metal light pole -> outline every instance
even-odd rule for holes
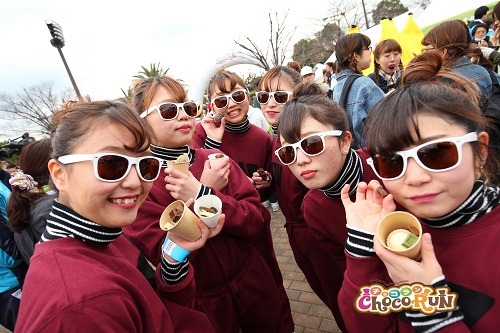
[[[83,102],[80,92],[69,68],[62,51],[62,47],[65,45],[65,42],[63,34],[62,29],[57,23],[51,20],[46,20],[46,24],[53,38],[50,41],[52,45],[57,49],[60,55],[62,60],[70,79],[77,96],[80,102]]]
[[[364,14],[366,25],[366,29],[370,28],[369,27],[369,24],[367,15],[365,5],[364,0],[361,0]]]

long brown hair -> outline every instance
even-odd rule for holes
[[[120,102],[112,101],[99,101],[93,102],[79,103],[56,113],[56,124],[57,126],[52,139],[52,158],[56,159],[61,156],[71,154],[81,141],[92,134],[93,130],[103,128],[113,123],[120,125],[126,128],[131,132],[135,139],[134,145],[125,148],[134,152],[142,152],[147,150],[151,142],[152,131],[148,124],[140,118],[138,114],[129,106]]]
[[[375,106],[367,119],[366,148],[370,155],[389,153],[403,150],[421,141],[419,126],[416,116],[424,114],[441,117],[453,124],[463,127],[468,132],[481,132],[488,128],[488,122],[481,110],[480,98],[473,87],[474,83],[462,76],[451,72],[444,69],[442,59],[438,52],[428,51],[414,58],[406,67],[402,80],[402,87],[387,96]],[[488,162],[485,166],[485,174],[494,176],[498,168],[498,159],[491,155]],[[481,149],[479,141],[472,143],[476,157],[480,156]]]
[[[7,211],[10,227],[13,232],[19,233],[26,229],[29,223],[31,209],[35,201],[46,196],[43,187],[49,184],[50,176],[48,168],[48,162],[50,159],[52,149],[50,139],[43,139],[29,143],[24,147],[19,157],[19,168],[26,174],[30,175],[38,184],[38,191],[23,191],[13,186],[11,195],[7,205]]]
[[[472,39],[467,25],[462,20],[449,20],[441,23],[430,30],[424,37],[421,43],[425,46],[430,45],[440,50],[446,50],[444,66],[448,67],[461,57],[468,57],[472,56],[472,50],[470,46]]]
[[[296,142],[300,140],[301,129],[302,123],[305,118],[310,117],[318,122],[326,124],[330,126],[335,130],[339,130],[343,132],[341,139],[345,136],[345,131],[349,131],[349,123],[346,112],[334,101],[325,96],[324,92],[320,89],[318,85],[314,84],[299,84],[295,89],[293,94],[294,99],[286,103],[280,116],[279,130],[282,137],[288,142]]]
[[[370,38],[365,35],[358,33],[354,33],[343,36],[339,39],[335,47],[335,53],[337,60],[337,73],[344,69],[350,69],[357,73],[361,74],[357,69],[357,61],[354,56],[355,54],[362,55],[364,49],[370,46],[371,42]]]
[[[278,65],[270,69],[261,79],[258,86],[258,89],[261,90],[271,91],[270,84],[270,80],[277,78],[279,82],[286,81],[294,87],[301,83],[301,78],[300,73],[291,67],[287,66],[282,66]]]
[[[136,111],[139,114],[148,109],[156,93],[160,87],[163,87],[172,94],[177,102],[181,103],[187,100],[187,93],[183,86],[177,81],[171,77],[167,76],[161,76],[141,80],[134,83],[132,87],[132,100],[131,104]]]
[[[216,87],[221,92],[225,94],[229,93],[234,90],[237,84],[246,89],[246,86],[244,81],[241,77],[234,73],[223,69],[217,71],[211,78],[209,84],[207,88],[207,94],[209,102],[214,94]],[[228,81],[229,83],[229,90],[227,86]]]

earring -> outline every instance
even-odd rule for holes
[[[484,173],[483,166],[481,163],[479,170],[476,171],[476,180],[479,180],[484,177],[481,177],[485,175]]]

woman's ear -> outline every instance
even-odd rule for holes
[[[345,131],[344,134],[343,138],[340,141],[340,147],[341,151],[344,156],[348,154],[351,146],[352,139],[352,135],[349,131]]]
[[[59,191],[63,191],[67,190],[67,173],[64,167],[54,159],[50,159],[48,163],[48,168],[53,182],[55,186]]]
[[[488,133],[483,131],[478,134],[478,140],[479,156],[475,158],[474,166],[476,170],[480,170],[484,165],[486,161],[488,155],[488,151],[489,137]]]

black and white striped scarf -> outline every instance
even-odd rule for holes
[[[102,245],[109,244],[120,236],[122,232],[122,228],[112,228],[103,226],[89,220],[75,212],[70,208],[62,204],[56,199],[53,203],[52,211],[47,218],[47,222],[46,229],[42,235],[40,242],[45,242],[56,239],[69,237],[83,241],[91,244]]]
[[[247,132],[250,128],[251,125],[247,117],[246,117],[244,121],[238,124],[231,124],[227,122],[226,121],[225,128],[226,131],[238,134],[243,134]]]
[[[158,146],[151,144],[150,149],[153,156],[157,157],[162,159],[163,161],[162,167],[167,167],[167,161],[177,159],[181,154],[187,153],[191,165],[194,163],[195,152],[187,145],[179,148],[169,148]]]
[[[356,191],[359,183],[363,177],[363,171],[362,162],[360,157],[352,148],[346,158],[345,162],[338,178],[330,185],[324,188],[320,189],[327,197],[332,198],[340,198],[342,188],[347,184],[351,185],[350,186],[349,195],[353,195]]]
[[[272,134],[277,135],[278,135],[278,125],[271,125],[272,129]]]
[[[471,193],[467,199],[458,207],[453,211],[443,217],[428,219],[422,219],[422,221],[431,227],[438,228],[445,228],[459,226],[468,224],[478,219],[492,210],[500,204],[500,187],[485,184],[482,180],[477,180],[474,185]]]

